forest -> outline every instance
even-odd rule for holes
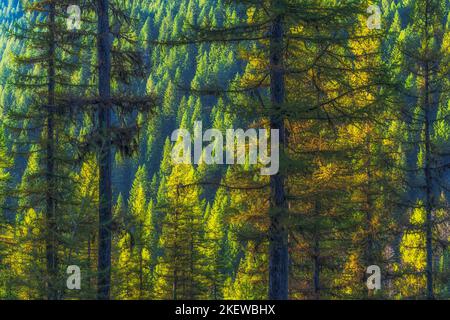
[[[0,0],[0,300],[393,300],[450,299],[450,0]],[[184,145],[183,156],[195,148],[191,161],[175,161]],[[193,138],[188,148],[178,131]],[[242,139],[230,135],[231,129],[246,133]],[[267,173],[269,154],[273,171]]]

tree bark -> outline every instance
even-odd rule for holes
[[[433,259],[432,236],[432,229],[433,221],[432,223],[433,199],[433,184],[431,168],[432,155],[431,144],[432,117],[431,114],[432,113],[430,99],[430,64],[427,57],[424,63],[424,98],[425,120],[425,170],[426,208],[426,219],[425,223],[426,233],[426,275],[427,289],[426,291],[427,299],[434,299],[433,286]],[[429,0],[426,1],[425,16],[425,29],[426,53],[428,53],[429,30],[429,15],[430,5]]]
[[[314,199],[314,217],[315,219],[313,233],[312,255],[313,269],[313,291],[312,298],[316,300],[320,300],[320,294],[321,296],[320,287],[320,283],[321,261],[320,257],[321,253],[320,249],[321,239],[319,222],[321,211],[321,203],[319,198]],[[319,150],[321,149],[320,142],[319,144]]]
[[[49,50],[48,79],[47,117],[46,136],[46,209],[45,209],[47,229],[46,244],[46,260],[48,276],[47,285],[47,299],[54,300],[58,299],[58,273],[57,240],[57,233],[55,199],[55,183],[54,179],[55,175],[54,170],[54,147],[55,143],[54,120],[55,94],[55,14],[55,4],[52,0],[49,4]]]
[[[101,138],[101,147],[99,151],[99,225],[98,260],[97,298],[100,300],[108,300],[110,296],[111,262],[111,234],[112,210],[111,165],[112,167],[111,156],[112,152],[111,147],[110,131],[111,125],[111,108],[110,104],[111,88],[111,47],[109,17],[109,0],[97,0],[98,22],[97,49],[99,69],[99,79],[98,88],[102,103],[100,103],[98,114],[98,120]]]
[[[287,204],[285,190],[285,179],[283,171],[271,176],[270,181],[271,198],[270,207],[269,251],[269,299],[276,300],[288,300],[288,234],[286,226]],[[278,15],[274,20],[272,25],[270,45],[270,57],[271,79],[270,87],[271,91],[271,100],[273,108],[273,113],[270,118],[271,129],[279,129],[281,155],[282,155],[286,141],[286,131],[283,117],[281,113],[281,109],[285,99],[285,80],[283,47],[284,29],[282,16]]]
[[[366,169],[366,188],[365,192],[366,200],[365,206],[367,235],[366,237],[365,256],[365,261],[366,267],[376,264],[375,257],[375,232],[373,222],[374,217],[373,216],[375,210],[372,195],[372,182],[373,178],[372,167],[371,138],[371,133],[368,129],[366,141],[366,152],[367,160],[365,165]],[[368,290],[367,295],[367,299],[373,297],[375,290]],[[365,272],[365,282],[367,279],[367,275]]]
[[[426,202],[425,206],[426,210],[426,219],[425,223],[426,233],[426,268],[427,290],[427,299],[434,299],[433,288],[433,259],[432,236],[432,224],[433,198],[431,166],[430,164],[431,160],[431,136],[430,132],[431,128],[430,118],[429,89],[428,85],[429,83],[429,69],[428,62],[426,62],[425,71],[425,174]]]

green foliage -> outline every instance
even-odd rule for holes
[[[449,136],[449,0],[430,0],[433,12],[428,39],[424,30],[424,0],[381,0],[383,31],[371,31],[366,28],[366,5],[375,1],[281,0],[277,9],[268,1],[179,0],[125,1],[126,10],[133,18],[131,26],[120,29],[134,44],[130,45],[124,38],[114,41],[113,49],[131,54],[116,55],[111,89],[122,98],[132,91],[143,95],[158,92],[161,102],[152,115],[118,108],[112,124],[122,129],[137,126],[132,135],[116,135],[112,182],[115,207],[112,222],[112,299],[264,299],[268,298],[270,218],[279,211],[270,207],[270,180],[257,175],[251,166],[234,167],[174,165],[171,161],[171,132],[178,127],[192,131],[195,121],[203,120],[203,128],[266,127],[273,117],[284,117],[289,136],[281,161],[289,207],[285,222],[289,230],[290,275],[290,299],[421,298],[425,296],[426,249],[424,195],[426,152],[424,141],[424,82],[422,66],[426,59],[437,61],[431,81],[434,89],[431,140],[432,159],[435,166],[435,192],[433,236],[434,290],[437,298],[450,298],[448,188]],[[45,202],[48,136],[43,129],[48,126],[47,95],[48,64],[45,58],[49,42],[24,41],[25,30],[38,21],[46,22],[44,13],[26,14],[18,0],[0,3],[0,25],[19,37],[15,39],[0,31],[0,267],[0,299],[47,299],[46,244],[49,238]],[[58,3],[58,31],[61,42],[55,54],[57,83],[55,97],[59,108],[55,115],[55,190],[57,226],[59,298],[74,299],[94,298],[96,289],[98,234],[98,160],[91,153],[97,127],[95,106],[67,102],[74,97],[95,97],[97,58],[94,44],[95,11],[83,7],[85,35],[78,38],[65,33],[65,11],[68,1]],[[283,49],[286,57],[286,102],[275,111],[269,97],[270,50],[268,25],[279,12],[284,14],[289,41]],[[365,267],[377,263],[387,275],[380,293],[368,292],[365,283]],[[82,291],[65,290],[65,266],[75,264],[82,269]],[[152,42],[185,38],[201,41],[183,46],[160,46]],[[132,61],[136,49],[144,54],[138,71]],[[223,31],[234,25],[241,25],[237,33]],[[238,37],[264,39],[238,43]],[[204,32],[196,33],[191,26],[201,26]],[[131,78],[144,72],[144,80]]]

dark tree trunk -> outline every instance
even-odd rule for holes
[[[374,202],[372,196],[373,192],[372,187],[373,178],[372,165],[372,156],[371,149],[372,145],[370,133],[369,132],[366,141],[366,152],[367,160],[365,164],[366,170],[366,179],[367,179],[365,192],[366,200],[365,206],[367,234],[366,239],[366,243],[364,255],[365,255],[364,262],[366,268],[372,265],[376,265],[375,238],[375,233],[373,221],[375,208],[374,207]],[[367,297],[370,298],[374,296],[375,291],[370,289],[367,293]],[[365,272],[364,280],[366,281],[368,276]]]
[[[112,210],[111,165],[112,167],[111,156],[112,152],[111,147],[110,131],[111,123],[111,107],[110,103],[111,87],[111,47],[109,19],[109,0],[97,0],[98,28],[98,49],[99,79],[98,89],[102,102],[99,107],[98,116],[99,125],[101,140],[101,144],[98,156],[99,164],[99,230],[98,253],[98,263],[97,298],[101,300],[106,300],[110,298],[111,260],[111,234]]]
[[[314,266],[313,280],[314,290],[314,299],[319,300],[320,298],[320,244],[319,237],[316,233],[314,241],[314,254],[313,258]]]
[[[431,143],[430,128],[431,126],[429,117],[428,88],[428,76],[429,72],[428,67],[428,63],[426,63],[425,72],[425,109],[426,107],[425,116],[425,159],[425,169],[426,191],[426,220],[425,224],[426,230],[426,268],[427,290],[427,299],[434,299],[433,288],[433,259],[432,236],[432,225],[433,197],[431,169],[430,160],[431,162]]]
[[[426,220],[425,224],[426,230],[426,268],[427,290],[427,299],[434,299],[433,288],[433,259],[432,236],[432,228],[433,194],[431,166],[431,127],[429,95],[429,66],[427,61],[425,64],[425,138],[425,177],[426,199]]]
[[[87,258],[87,264],[89,272],[91,274],[91,235],[89,233],[88,237],[88,241]],[[89,274],[88,282],[88,292],[91,293],[91,286],[92,278]]]
[[[315,202],[314,217],[315,215],[315,222],[313,238],[313,293],[314,299],[319,300],[320,298],[320,275],[321,269],[320,262],[321,264],[320,257],[320,228],[318,225],[320,217],[321,207],[320,199],[316,199]]]
[[[425,170],[426,206],[426,219],[425,223],[426,231],[426,265],[427,295],[427,299],[434,299],[433,286],[433,259],[432,236],[432,231],[433,223],[432,218],[433,204],[433,179],[431,169],[432,154],[431,145],[431,132],[433,124],[432,121],[432,113],[430,99],[430,63],[427,59],[424,63],[424,98],[425,120]],[[427,0],[425,6],[425,37],[426,47],[428,50],[429,32],[429,25],[430,5],[429,0]]]
[[[283,171],[270,177],[271,200],[270,213],[269,246],[269,299],[276,300],[288,300],[288,234],[286,226],[287,204],[285,190],[285,179]],[[271,84],[270,83],[272,105],[274,109],[270,120],[272,129],[278,129],[280,134],[280,145],[282,155],[286,141],[286,132],[283,117],[281,113],[281,109],[285,99],[285,80],[283,46],[284,29],[282,16],[277,16],[273,22],[271,33],[270,50]]]
[[[48,276],[47,285],[47,298],[50,300],[56,300],[58,297],[58,291],[57,289],[58,283],[57,231],[56,221],[55,194],[54,153],[55,138],[54,125],[55,89],[55,3],[50,1],[49,8],[49,53],[48,76],[47,120],[46,133],[46,208],[45,212],[46,216],[47,231],[46,242],[46,259]]]

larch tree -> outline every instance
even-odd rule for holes
[[[6,120],[6,127],[16,138],[18,155],[39,153],[38,167],[33,174],[31,187],[22,185],[14,197],[20,198],[18,211],[27,213],[33,209],[38,217],[42,210],[44,217],[44,230],[46,273],[44,280],[47,299],[57,299],[63,296],[59,250],[62,239],[60,224],[63,219],[62,212],[70,206],[69,194],[72,190],[73,182],[68,171],[74,168],[75,163],[71,157],[71,146],[74,140],[69,130],[73,119],[67,104],[63,101],[62,97],[77,90],[77,85],[70,83],[70,75],[79,67],[72,61],[77,54],[72,45],[71,32],[66,26],[66,9],[68,5],[65,1],[34,1],[26,4],[25,8],[27,24],[18,24],[10,29],[10,34],[16,39],[23,41],[27,45],[23,52],[15,57],[18,70],[10,85],[23,93],[30,107],[19,110],[9,110]],[[25,196],[29,201],[21,201]],[[21,208],[21,203],[26,205]]]
[[[203,219],[204,202],[200,200],[202,189],[196,183],[195,170],[191,165],[177,164],[172,167],[171,172],[167,180],[166,191],[158,201],[157,205],[164,213],[164,217],[159,244],[161,251],[155,270],[156,282],[154,292],[156,298],[177,300],[184,299],[200,299],[206,297],[205,272],[206,268]]]
[[[448,14],[448,6],[440,0],[412,1],[412,23],[400,39],[399,45],[403,58],[398,66],[403,66],[408,73],[408,81],[401,93],[404,106],[403,111],[406,127],[410,131],[407,142],[411,147],[405,149],[411,154],[406,160],[404,168],[407,173],[405,189],[414,195],[406,198],[405,206],[413,209],[410,218],[415,219],[415,223],[409,227],[410,231],[422,235],[425,241],[425,266],[424,270],[426,286],[424,295],[429,299],[435,299],[436,257],[436,240],[442,238],[444,245],[448,240],[439,236],[439,231],[443,231],[448,220],[448,182],[439,177],[448,175],[448,151],[446,145],[440,141],[445,131],[447,116],[445,112],[448,88],[448,84],[445,80],[449,73],[448,66],[449,57],[448,44],[448,29],[441,23]],[[414,172],[414,178],[407,172]],[[422,211],[423,217],[418,219]],[[403,239],[409,238],[407,233]]]
[[[139,80],[145,76],[144,64],[141,51],[136,49],[137,37],[132,28],[134,21],[130,16],[129,7],[124,8],[121,1],[98,0],[82,7],[87,26],[82,35],[85,42],[94,40],[97,45],[95,61],[91,67],[95,69],[96,92],[87,97],[71,96],[67,98],[67,102],[90,115],[94,124],[89,132],[83,136],[84,143],[79,149],[82,155],[94,152],[97,156],[99,171],[99,195],[98,206],[99,213],[97,277],[97,298],[102,300],[110,298],[111,280],[111,266],[112,216],[112,203],[113,199],[112,184],[113,153],[116,149],[123,157],[129,157],[136,153],[139,145],[138,138],[141,129],[138,114],[148,115],[154,112],[157,101],[154,94],[138,94]],[[134,85],[135,93],[128,90]]]
[[[293,165],[295,157],[289,151],[294,137],[290,138],[289,127],[297,121],[305,121],[312,119],[333,122],[335,118],[342,122],[369,113],[370,103],[362,107],[345,110],[349,103],[349,96],[356,95],[380,85],[379,72],[373,72],[373,80],[366,84],[359,86],[349,81],[351,75],[356,76],[364,71],[351,66],[351,57],[358,58],[348,44],[357,25],[358,17],[365,13],[368,4],[364,1],[348,1],[344,3],[331,3],[327,1],[263,1],[259,2],[235,1],[229,4],[244,13],[242,18],[224,22],[223,26],[215,26],[205,19],[197,21],[197,25],[183,37],[158,42],[164,44],[175,45],[197,43],[217,43],[225,45],[232,43],[241,43],[244,53],[244,57],[248,59],[247,74],[243,80],[227,89],[210,83],[193,88],[195,92],[208,95],[223,94],[236,95],[247,93],[254,98],[239,106],[248,111],[256,112],[259,123],[271,129],[279,130],[281,158],[279,172],[269,178],[268,235],[268,270],[269,274],[268,297],[272,299],[287,299],[289,295],[289,232],[288,228],[289,214],[289,200],[288,184],[289,176],[298,172],[300,165]],[[300,97],[295,89],[300,87],[307,89]],[[319,100],[315,99],[319,93]]]

